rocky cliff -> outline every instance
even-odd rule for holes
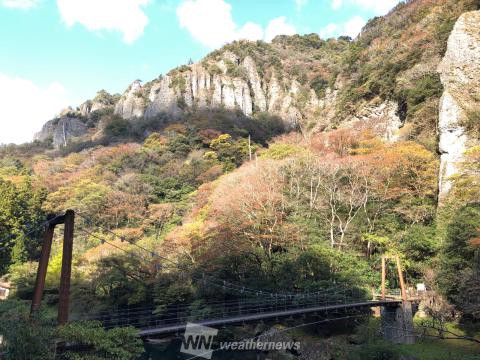
[[[447,51],[438,69],[445,90],[442,96],[439,107],[439,121],[438,125],[439,137],[439,150],[441,154],[441,161],[439,177],[439,184],[440,196],[444,197],[451,188],[451,176],[458,172],[458,163],[462,161],[465,150],[474,144],[475,140],[466,131],[464,126],[469,120],[469,115],[478,110],[480,99],[480,11],[474,11],[463,14],[458,20],[448,40]]]
[[[115,104],[119,103],[120,95],[111,95],[104,90],[100,90],[92,100],[88,100],[83,103],[76,109],[69,108],[62,110],[56,118],[45,123],[41,130],[34,135],[34,140],[43,141],[51,140],[53,147],[57,149],[70,143],[74,140],[82,140],[86,136],[90,134],[88,130],[89,126],[100,125],[99,119],[102,115],[110,113],[113,111]],[[95,130],[91,132],[95,135]]]
[[[121,116],[125,119],[129,119],[143,117],[145,108],[144,90],[142,89],[141,82],[138,80],[132,83],[120,99],[115,106],[115,113]]]
[[[34,137],[35,140],[44,141],[51,139],[54,147],[59,148],[66,145],[71,142],[74,138],[81,137],[87,134],[87,126],[77,117],[69,115],[65,115],[50,121],[45,124],[40,131]]]
[[[331,126],[336,121],[338,102],[338,93],[342,85],[340,80],[326,86],[318,95],[310,83],[302,83],[295,77],[283,71],[270,67],[259,70],[256,62],[251,56],[241,57],[227,50],[215,58],[208,58],[199,63],[183,66],[171,71],[166,75],[143,86],[137,81],[131,84],[115,107],[115,114],[129,120],[142,117],[150,118],[164,112],[176,117],[183,112],[189,112],[200,110],[225,109],[231,111],[240,111],[247,116],[255,116],[260,113],[266,112],[280,117],[289,128],[301,127],[308,128],[310,124],[314,131],[321,131]],[[346,124],[361,124],[369,127],[386,139],[395,140],[397,131],[403,124],[398,115],[398,107],[395,102],[378,100],[373,103],[369,102],[360,108],[358,112],[344,120]]]
[[[389,142],[402,138],[417,141],[432,151],[438,150],[437,127],[440,133],[440,150],[442,154],[441,189],[443,193],[448,187],[447,177],[455,172],[454,165],[468,142],[460,125],[469,110],[468,105],[476,102],[475,74],[478,70],[478,45],[476,41],[474,10],[479,8],[478,0],[410,0],[400,4],[385,16],[371,19],[355,41],[345,37],[323,40],[316,34],[277,37],[271,43],[242,41],[233,42],[209,54],[199,62],[180,66],[144,84],[137,80],[132,83],[121,96],[113,96],[103,91],[80,106],[70,119],[76,118],[71,127],[79,130],[61,138],[63,126],[58,120],[46,124],[37,139],[52,137],[57,148],[82,133],[80,121],[96,128],[84,135],[95,134],[94,139],[99,139],[111,118],[111,112],[129,122],[142,121],[152,124],[161,113],[162,123],[180,121],[183,114],[220,109],[224,111],[260,119],[263,113],[278,116],[290,128],[299,128],[306,134],[321,132],[340,127],[353,127],[371,130]]]
[[[233,111],[242,111],[247,117],[262,112],[268,112],[273,115],[279,115],[291,128],[311,115],[319,108],[319,100],[313,89],[303,88],[295,79],[287,78],[281,78],[274,72],[270,72],[268,81],[259,74],[255,61],[249,55],[242,59],[231,51],[224,51],[218,60],[207,59],[200,63],[180,67],[150,84],[146,87],[142,87],[138,81],[133,83],[124,94],[116,106],[115,113],[126,119],[145,116],[153,117],[161,113],[179,114],[183,111],[190,111],[198,109],[209,109],[222,108]]]

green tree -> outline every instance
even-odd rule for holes
[[[440,288],[449,300],[458,308],[463,311],[474,308],[478,308],[479,302],[479,295],[478,293],[472,298],[470,292],[472,288],[472,280],[476,285],[477,292],[478,292],[480,279],[478,269],[478,246],[475,242],[479,235],[480,221],[480,204],[469,204],[458,210],[447,228],[447,232],[444,246],[442,250],[437,281]],[[468,293],[471,296],[463,296]],[[477,309],[477,317],[480,314]]]
[[[55,192],[50,193],[46,200],[44,208],[51,213],[60,213],[68,209],[74,209],[79,212],[94,219],[103,214],[103,212],[107,206],[107,198],[112,188],[97,182],[84,178],[76,182],[60,188]]]
[[[0,312],[2,316],[0,320],[0,333],[4,336],[5,344],[1,350],[6,352],[5,360],[22,360],[87,359],[92,360],[109,359],[132,360],[137,359],[144,351],[142,342],[136,329],[130,327],[107,330],[103,329],[100,323],[95,321],[81,322],[72,322],[60,327],[56,327],[53,312],[43,309],[32,322],[28,316],[29,303],[9,300],[0,302]],[[67,349],[55,348],[60,341],[68,344]]]
[[[61,359],[81,360],[83,359],[96,360],[104,359],[127,360],[137,359],[144,351],[142,340],[138,336],[137,330],[131,327],[123,328],[116,328],[109,330],[103,329],[100,322],[75,322],[67,324],[57,329],[56,334],[58,340],[67,342],[71,345],[86,349],[84,351],[68,350],[61,355]]]
[[[405,256],[407,268],[406,269],[412,276],[417,278],[421,276],[423,267],[436,255],[439,249],[438,239],[436,237],[435,229],[436,228],[417,224],[410,227],[402,237],[399,242],[398,248]]]
[[[106,124],[104,130],[104,132],[107,138],[118,138],[127,137],[129,134],[131,129],[131,125],[129,121],[115,115],[110,115],[106,117]]]
[[[53,336],[53,329],[52,322],[45,318],[43,313],[34,322],[30,322],[28,316],[29,302],[25,301],[9,300],[5,301],[0,301],[0,314],[3,314],[0,318],[0,333],[4,338],[4,346],[0,348],[0,353],[6,351],[5,360],[54,360],[54,355],[55,345],[52,340]]]
[[[212,140],[210,144],[210,148],[216,152],[218,160],[223,163],[225,171],[232,170],[236,167],[240,166],[248,157],[249,151],[248,144],[248,140],[244,139],[239,139],[235,141],[229,134],[223,134]],[[251,144],[252,148],[252,153],[255,152],[258,147],[256,144]]]
[[[0,238],[2,242],[0,249],[0,275],[4,273],[10,264],[34,259],[38,256],[40,243],[38,240],[41,230],[31,233],[29,232],[39,225],[45,218],[44,214],[41,209],[42,204],[45,198],[44,192],[33,187],[28,177],[24,177],[18,183],[14,184],[13,182],[0,179]]]

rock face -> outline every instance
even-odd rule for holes
[[[448,42],[447,52],[438,69],[445,90],[440,102],[438,132],[439,130],[439,150],[441,154],[441,160],[439,182],[439,194],[441,199],[446,196],[452,185],[449,177],[458,172],[458,163],[462,161],[465,150],[473,144],[462,125],[468,118],[469,112],[473,111],[480,98],[480,10],[465,13],[458,19],[450,36]]]
[[[109,108],[112,105],[105,104],[101,102],[93,101],[89,100],[81,104],[79,108],[79,111],[82,116],[87,117],[93,112]]]
[[[369,105],[360,110],[357,115],[353,116],[351,120],[346,122],[342,127],[351,127],[364,130],[369,130],[381,137],[384,141],[391,142],[397,141],[399,138],[399,131],[404,125],[398,114],[398,104],[391,101],[384,101],[377,105]]]
[[[53,138],[53,134],[57,125],[58,120],[54,119],[47,122],[43,125],[41,130],[34,135],[34,140],[41,141],[45,141],[50,138],[54,139]]]
[[[144,114],[146,102],[141,84],[139,80],[133,82],[122,96],[115,106],[115,114],[119,115],[126,119],[130,119],[135,118],[142,117]]]
[[[37,140],[44,141],[51,138],[53,142],[53,146],[58,149],[62,146],[66,146],[73,138],[82,136],[87,134],[87,127],[82,121],[77,118],[68,116],[64,116],[50,121],[45,124],[40,132],[35,135],[34,139]]]
[[[302,88],[295,80],[287,79],[279,80],[273,72],[268,82],[260,74],[254,61],[249,55],[242,60],[237,55],[225,50],[220,60],[199,63],[181,67],[155,81],[149,90],[144,88],[137,82],[133,83],[116,106],[115,113],[126,119],[143,116],[152,117],[160,113],[164,112],[176,115],[184,111],[199,109],[208,109],[223,108],[233,111],[240,111],[249,116],[255,113],[267,111],[271,114],[280,116],[286,123],[292,127],[315,111],[320,104],[315,92]],[[142,100],[148,97],[148,105]]]
[[[79,106],[78,110],[81,116],[87,118],[93,113],[97,111],[109,109],[113,109],[117,102],[119,95],[112,95],[108,93],[108,92],[104,90],[100,90],[92,100],[88,100]]]
[[[463,127],[460,125],[460,121],[464,115],[462,110],[458,103],[447,89],[443,95],[440,101],[438,130],[439,132],[439,150],[441,154],[439,177],[439,193],[441,198],[447,195],[452,185],[449,179],[451,176],[458,172],[458,163],[463,160],[463,155],[467,147],[468,138]]]

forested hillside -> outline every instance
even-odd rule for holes
[[[479,97],[464,104],[455,96],[468,115],[457,121],[468,136],[466,151],[455,165],[458,171],[448,179],[452,189],[438,194],[442,184],[440,166],[452,162],[440,157],[439,102],[445,90],[438,67],[448,50],[448,39],[460,15],[480,9],[477,0],[412,0],[398,5],[390,14],[371,20],[357,38],[320,39],[317,34],[276,37],[272,43],[239,41],[227,45],[194,64],[183,65],[148,83],[134,82],[122,96],[102,92],[76,109],[68,109],[46,124],[33,143],[0,147],[0,276],[12,285],[14,300],[31,300],[40,251],[42,228],[31,231],[49,216],[71,209],[77,211],[72,282],[72,317],[91,315],[112,307],[141,306],[148,304],[200,305],[223,295],[204,292],[194,278],[205,273],[245,286],[288,292],[308,292],[336,283],[363,290],[366,299],[380,285],[380,257],[399,255],[410,287],[424,282],[437,302],[423,305],[427,312],[446,320],[460,320],[473,324],[480,318],[479,248],[480,208],[478,126]],[[56,232],[46,283],[45,305],[57,305],[61,256],[61,231]],[[170,259],[182,267],[173,269],[153,257],[149,258],[130,242]],[[393,263],[387,271],[387,286],[392,289],[400,287]],[[14,322],[17,310],[8,310]],[[470,76],[478,81],[479,72]]]

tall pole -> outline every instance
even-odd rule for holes
[[[399,257],[400,256],[396,255],[396,261],[399,279],[400,280],[400,284],[402,297],[402,301],[406,302],[407,300],[407,296],[404,279],[402,270]]]
[[[43,243],[40,257],[36,279],[34,292],[31,306],[30,315],[31,316],[39,309],[44,289],[46,276],[51,249],[55,226],[54,224],[49,224],[44,234],[43,239]]]
[[[59,295],[58,322],[59,325],[63,325],[68,321],[69,311],[69,297],[70,289],[71,269],[73,245],[74,227],[74,221],[75,215],[73,210],[66,210],[64,225],[64,236],[62,260],[62,264],[60,284]]]
[[[385,256],[382,256],[381,261],[381,297],[383,301],[385,298],[385,294],[386,276],[386,261]]]

